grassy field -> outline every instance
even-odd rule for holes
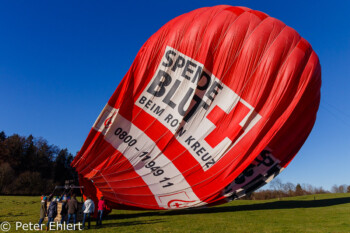
[[[280,200],[256,201],[244,200],[239,200],[223,205],[215,207],[200,209],[169,211],[137,211],[115,210],[105,219],[101,228],[95,230],[95,221],[93,224],[91,232],[350,232],[350,194],[324,194],[287,198]],[[40,197],[28,197],[0,196],[0,222],[8,221],[13,228],[8,232],[15,232],[15,222],[18,221],[25,223],[37,223],[39,215],[40,203],[39,204]]]

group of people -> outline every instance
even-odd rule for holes
[[[86,219],[88,223],[88,230],[90,227],[90,220],[91,214],[93,214],[95,210],[95,205],[93,201],[90,197],[87,197],[86,201],[84,203],[82,208],[83,212],[83,220],[82,225],[83,223],[83,229],[85,226]],[[98,227],[102,225],[102,221],[103,213],[106,207],[105,201],[103,195],[98,202],[98,208],[96,222],[96,226]]]
[[[74,225],[76,224],[78,209],[78,202],[74,193],[71,197],[65,194],[60,197],[51,195],[49,197],[43,196],[41,201],[40,216],[39,225],[40,227],[43,221],[46,216],[48,217],[48,221],[46,225],[46,229],[48,230],[51,222],[53,222],[57,215],[57,205],[59,202],[63,204],[60,212],[61,218],[60,222],[62,225],[65,221],[68,225],[72,219]],[[85,226],[86,220],[88,224],[88,230],[90,227],[91,219],[91,215],[93,215],[95,211],[95,205],[93,201],[90,197],[87,197],[83,205],[82,210],[83,214],[83,218],[82,225],[84,230]],[[103,213],[106,207],[105,201],[102,196],[98,202],[96,225],[97,227],[102,225],[102,221]],[[49,207],[47,208],[48,201],[50,201]]]

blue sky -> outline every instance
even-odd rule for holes
[[[286,170],[279,177],[283,182],[306,183],[330,189],[333,184],[350,184],[350,154],[349,150],[350,140],[350,22],[348,15],[350,1],[307,1],[303,0],[288,1],[202,1],[179,0],[175,1],[104,1],[0,1],[0,130],[4,130],[7,135],[15,133],[25,136],[43,137],[53,144],[69,149],[73,154],[80,149],[93,123],[123,77],[143,43],[166,22],[179,15],[201,7],[223,4],[247,7],[264,12],[282,21],[295,29],[310,42],[320,59],[322,68],[322,99],[315,127],[302,149]]]

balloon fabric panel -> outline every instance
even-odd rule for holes
[[[166,24],[147,40],[138,53],[132,65],[94,124],[82,148],[72,163],[79,175],[80,182],[86,187],[85,193],[96,199],[104,195],[110,208],[177,209],[219,204],[236,199],[252,192],[270,181],[286,167],[298,152],[310,133],[314,124],[320,100],[321,70],[318,58],[309,43],[294,30],[280,21],[261,12],[242,7],[220,6],[201,8],[177,17]]]

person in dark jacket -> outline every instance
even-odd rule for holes
[[[51,221],[52,222],[53,222],[57,215],[57,199],[55,198],[54,197],[50,203],[47,213],[48,218],[47,227],[48,229]]]
[[[39,226],[41,229],[41,225],[43,221],[47,214],[47,198],[45,195],[41,201],[40,216],[39,222]]]
[[[67,210],[67,206],[66,208],[67,204],[67,200],[62,200],[62,206],[60,214],[61,216],[61,222],[59,223],[63,224],[67,216],[68,211]]]
[[[66,207],[68,214],[67,224],[71,223],[70,222],[70,219],[73,218],[73,223],[76,224],[76,216],[78,208],[78,203],[76,199],[76,196],[73,194],[71,199],[68,202],[66,206]]]

